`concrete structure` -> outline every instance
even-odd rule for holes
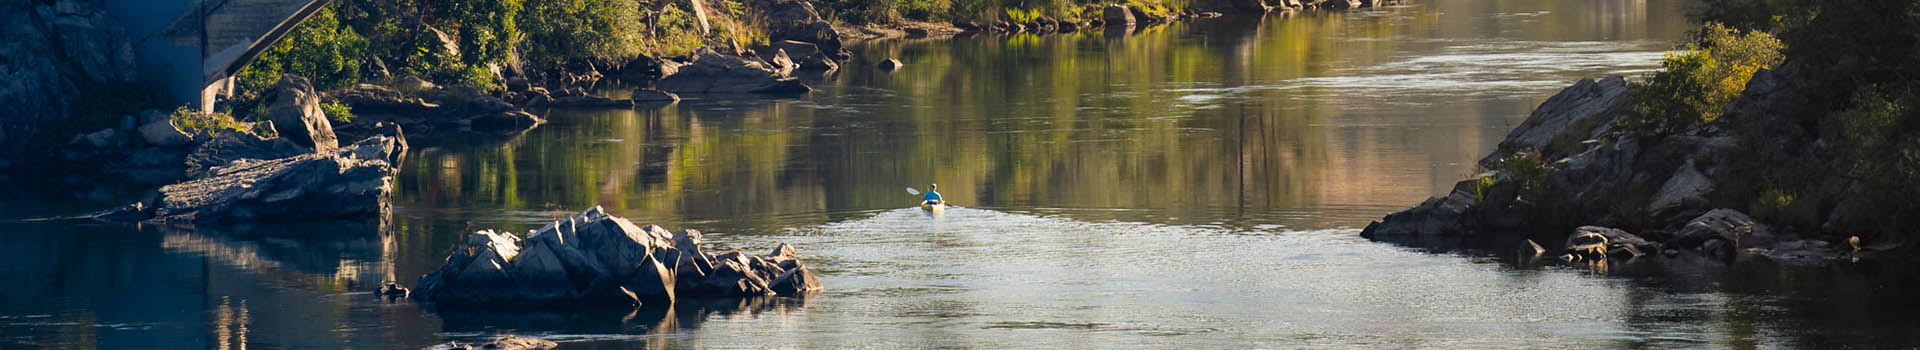
[[[233,84],[232,76],[292,30],[328,4],[331,0],[108,0],[105,7],[109,16],[126,26],[128,37],[132,40],[142,79],[154,85],[167,87],[176,101],[183,103],[197,103],[200,110],[209,112],[218,98],[230,96]]]

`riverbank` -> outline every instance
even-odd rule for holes
[[[1485,172],[1455,184],[1451,192],[1367,225],[1362,237],[1418,245],[1449,240],[1551,256],[1572,262],[1697,255],[1729,260],[1751,255],[1786,262],[1827,263],[1876,259],[1914,261],[1911,225],[1920,210],[1911,200],[1920,180],[1920,158],[1914,157],[1915,84],[1912,53],[1877,50],[1882,41],[1912,40],[1910,33],[1878,38],[1834,37],[1832,31],[1866,19],[1823,16],[1771,30],[1730,28],[1709,21],[1679,53],[1667,56],[1661,70],[1632,82],[1620,77],[1581,81],[1544,102],[1477,165]],[[1821,3],[1823,12],[1900,17],[1877,5]]]

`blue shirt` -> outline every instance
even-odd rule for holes
[[[938,192],[932,191],[928,191],[923,195],[924,200],[932,201],[933,200],[942,200],[941,196]]]

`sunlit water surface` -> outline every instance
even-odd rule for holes
[[[1499,254],[1427,251],[1358,239],[1357,226],[1445,190],[1537,103],[1578,78],[1646,72],[1690,25],[1679,2],[1615,0],[1435,1],[1375,11],[1220,18],[1144,28],[1134,33],[996,36],[856,46],[857,57],[834,76],[808,78],[819,91],[793,98],[696,97],[659,109],[543,111],[552,122],[510,140],[416,138],[401,175],[393,216],[388,222],[248,226],[199,230],[113,224],[8,222],[0,264],[0,348],[414,348],[510,333],[554,339],[568,348],[696,347],[873,348],[959,347],[1174,348],[1337,346],[1472,348],[1507,347],[1911,347],[1917,345],[1911,267],[1870,264],[1783,266],[1764,261],[1617,264],[1606,270],[1528,263]],[[670,308],[550,313],[447,310],[380,301],[364,293],[386,279],[410,283],[436,266],[460,234],[485,227],[524,230],[594,204],[642,223],[704,230],[715,246],[758,253],[779,242],[794,243],[828,289],[812,296],[730,300],[687,300]],[[70,214],[124,202],[114,189],[30,188],[0,200],[0,219]],[[905,190],[934,182],[957,206],[939,216],[921,212]],[[889,73],[868,67],[881,57],[900,58],[907,68]]]

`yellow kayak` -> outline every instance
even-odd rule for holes
[[[922,209],[929,212],[943,212],[946,207],[945,203],[932,204],[924,203],[920,204]]]

